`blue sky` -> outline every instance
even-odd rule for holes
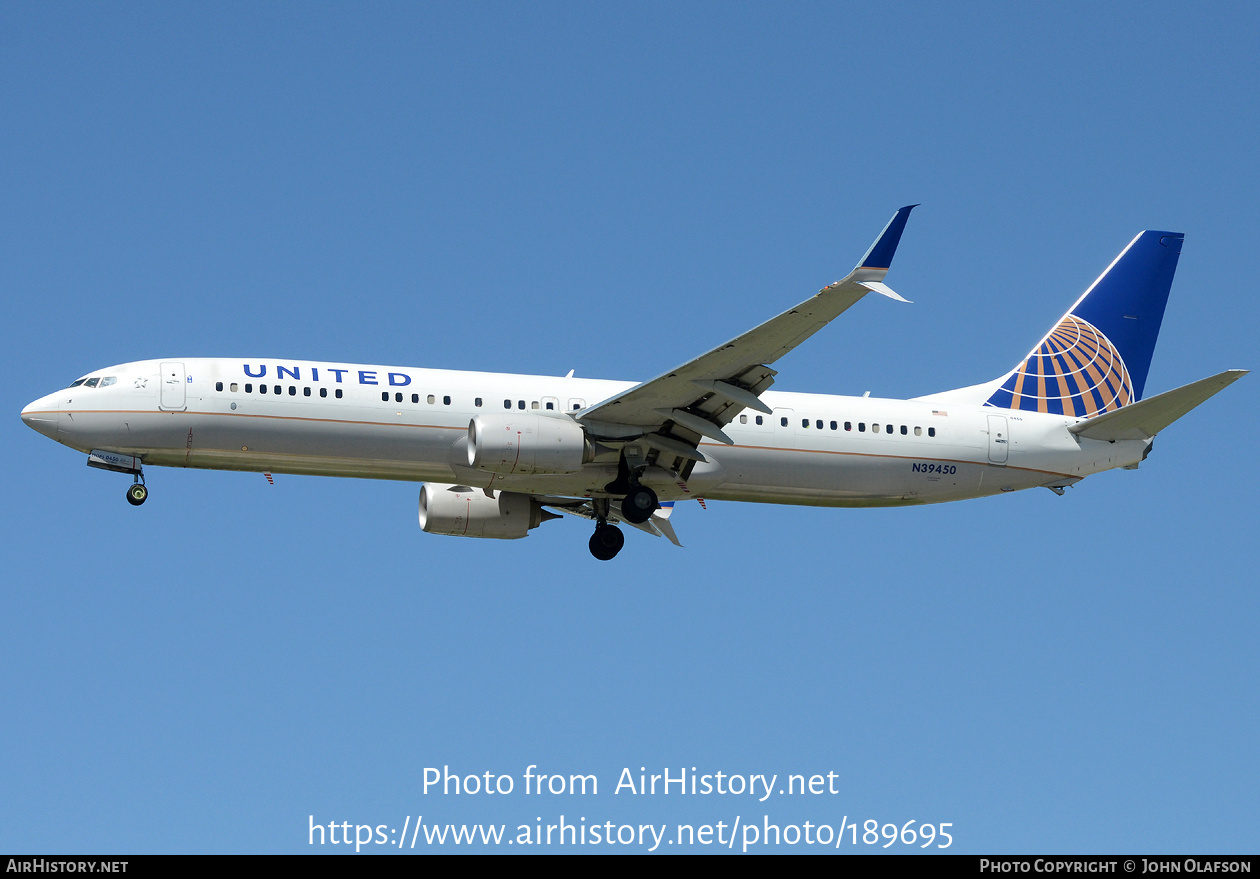
[[[144,508],[124,503],[125,482],[22,426],[20,407],[98,366],[156,357],[267,356],[644,380],[760,322],[846,273],[898,206],[918,202],[888,282],[915,304],[865,301],[778,364],[780,389],[906,397],[987,380],[1011,367],[1141,228],[1180,230],[1187,237],[1146,390],[1154,393],[1257,360],[1255,262],[1260,15],[1245,3],[1153,9],[1138,3],[1053,5],[450,4],[144,4],[0,6],[0,224],[6,480],[0,744],[0,850],[55,852],[308,852],[309,819],[400,828],[406,815],[437,823],[692,823],[950,822],[954,852],[1220,852],[1256,850],[1258,610],[1253,559],[1258,384],[1249,376],[1160,436],[1140,471],[1098,474],[1059,498],[1046,491],[913,510],[826,510],[718,503],[675,512],[685,550],[633,533],[613,564],[589,558],[584,523],[556,521],[513,543],[422,535],[410,484],[153,469]],[[623,768],[737,774],[836,773],[838,793],[816,796],[634,796],[612,793]],[[424,767],[513,776],[517,792],[499,797],[424,794]],[[547,773],[597,775],[599,795],[526,797],[521,777],[530,764]]]

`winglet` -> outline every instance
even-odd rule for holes
[[[891,262],[903,233],[910,213],[917,204],[903,207],[897,211],[858,265],[856,269],[877,269],[886,271],[890,268]]]

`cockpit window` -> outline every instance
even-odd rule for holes
[[[99,387],[105,387],[115,385],[117,382],[117,377],[113,376],[107,376],[102,379],[100,383]]]
[[[91,377],[84,382],[84,386],[93,388],[97,386],[100,380],[100,377]]]
[[[83,384],[87,380],[84,378],[80,378],[72,383],[69,387],[72,388],[77,387]]]

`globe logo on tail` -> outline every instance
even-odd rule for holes
[[[1132,380],[1121,356],[1109,339],[1092,324],[1070,313],[1063,318],[1050,334],[1003,383],[1000,388],[987,403],[997,407],[1085,417],[1119,408],[1134,400]]]

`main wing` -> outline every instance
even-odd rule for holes
[[[902,301],[906,301],[883,283],[912,208],[918,205],[909,205],[898,210],[854,270],[809,299],[724,344],[668,372],[579,413],[577,417],[593,438],[615,441],[643,438],[660,453],[658,460],[680,458],[686,463],[707,460],[696,448],[702,436],[730,444],[731,440],[721,428],[746,408],[769,414],[771,410],[758,397],[773,384],[776,371],[769,367],[871,291]]]

